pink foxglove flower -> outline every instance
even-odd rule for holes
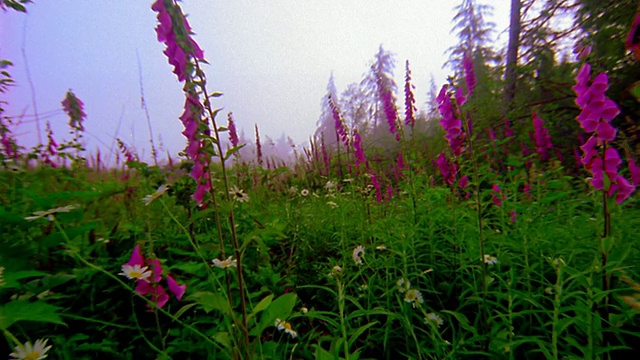
[[[348,141],[347,130],[343,120],[342,119],[339,110],[332,97],[329,94],[328,101],[332,114],[334,120],[336,133],[338,138],[337,141],[342,141],[346,147],[348,145]]]
[[[359,164],[366,164],[366,159],[362,144],[362,139],[360,135],[357,130],[354,130],[354,136],[353,144],[355,151],[355,166],[357,167],[361,165]]]
[[[474,69],[473,59],[466,54],[465,53],[463,60],[463,65],[465,77],[465,80],[467,88],[467,97],[472,95],[476,85],[476,78],[475,74]]]
[[[167,57],[170,64],[174,66],[174,72],[181,82],[191,78],[193,69],[190,63],[192,59],[204,60],[204,55],[202,50],[191,36],[193,34],[190,26],[185,16],[178,5],[174,4],[173,1],[157,0],[152,4],[152,9],[159,14],[157,16],[158,24],[156,30],[158,41],[165,43],[166,47],[164,53]]]
[[[84,112],[84,105],[82,101],[76,97],[74,93],[70,89],[66,94],[65,98],[62,102],[63,109],[66,112],[70,119],[69,126],[74,129],[78,131],[84,131],[83,123],[87,115]]]
[[[539,155],[542,161],[546,161],[550,158],[548,152],[552,147],[551,138],[547,130],[544,126],[544,120],[540,119],[535,111],[532,111],[534,131],[534,136],[536,147],[536,151]]]
[[[162,279],[163,271],[161,263],[158,259],[145,259],[142,253],[139,245],[134,247],[128,262],[123,265],[123,273],[120,274],[136,280],[136,286],[135,291],[142,296],[150,296],[152,301],[159,307],[163,307],[169,300],[169,296],[163,287],[159,284]],[[171,292],[180,300],[186,291],[186,285],[179,285],[171,276],[167,275],[167,284]]]
[[[232,147],[237,147],[239,143],[239,140],[234,120],[231,112],[229,112],[228,115],[228,123],[229,139],[231,143]]]
[[[584,63],[576,77],[576,84],[573,88],[577,96],[575,101],[582,111],[576,119],[587,133],[592,133],[591,137],[581,147],[583,154],[581,161],[585,169],[592,173],[591,184],[595,189],[607,191],[608,197],[616,194],[615,199],[618,203],[624,202],[631,194],[635,190],[635,186],[622,176],[618,174],[618,169],[622,162],[617,150],[607,145],[616,138],[616,130],[611,124],[612,119],[616,117],[620,111],[616,103],[606,97],[605,92],[609,87],[607,74],[603,73],[597,74],[590,83],[591,75],[591,65]],[[598,149],[600,145],[606,150],[601,155]],[[604,182],[606,174],[608,182]]]
[[[491,193],[492,195],[492,200],[495,205],[499,207],[501,207],[504,200],[505,202],[506,198],[503,194],[498,184],[493,184]]]

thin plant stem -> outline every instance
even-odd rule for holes
[[[239,290],[241,306],[243,339],[247,360],[251,358],[249,344],[249,337],[247,321],[247,307],[242,267],[242,255],[239,244],[236,229],[234,215],[233,206],[230,206],[228,217],[229,221],[229,225],[231,232],[232,243],[237,261],[236,273]],[[203,72],[199,66],[199,62],[195,61],[197,73],[200,79],[198,83],[203,91],[204,97],[204,105],[209,116],[214,133],[215,143],[221,163],[221,169],[227,203],[232,204],[230,192],[229,183],[225,161],[225,156],[223,151],[218,127],[215,120],[215,114],[212,108],[210,99],[206,87],[206,80]]]

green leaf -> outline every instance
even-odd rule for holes
[[[224,94],[221,92],[217,91],[212,93],[211,92],[210,97],[218,98],[216,97],[220,97]]]
[[[17,271],[13,272],[7,270],[4,274],[5,285],[2,287],[11,288],[19,288],[20,284],[18,280],[35,277],[45,276],[47,274],[43,272],[32,270]]]
[[[0,329],[6,330],[13,324],[18,321],[29,321],[51,323],[65,325],[57,312],[60,308],[46,303],[42,301],[31,302],[29,301],[12,301],[0,307]]]
[[[188,304],[179,309],[174,315],[175,318],[178,319],[187,311],[198,304],[196,303],[190,303],[192,304]]]
[[[640,81],[638,81],[631,85],[630,92],[636,99],[639,103],[640,101]]]
[[[266,309],[272,302],[274,296],[275,295],[271,294],[261,300],[254,308],[247,318],[247,322],[250,322],[253,317],[258,313]]]
[[[291,314],[297,300],[297,295],[294,293],[288,293],[279,297],[268,306],[261,318],[259,325],[251,331],[251,335],[259,336],[267,327],[274,326],[276,319],[286,320]]]
[[[213,310],[217,310],[221,312],[226,315],[232,315],[232,313],[227,300],[221,293],[214,293],[204,291],[206,292],[198,292],[191,295],[187,297],[187,300],[195,301],[197,304],[202,306],[204,310],[208,313]]]
[[[213,338],[214,340],[222,345],[226,348],[230,350],[234,349],[233,348],[232,343],[232,339],[231,335],[227,332],[219,332],[215,334],[214,333]]]
[[[373,322],[369,323],[360,327],[352,334],[348,340],[347,344],[349,349],[353,346],[353,344],[361,334],[371,327],[378,324],[378,320]]]
[[[232,155],[236,152],[243,148],[246,144],[241,144],[241,145],[233,147],[227,150],[226,154],[225,152],[224,160],[226,160]]]
[[[315,359],[318,360],[335,360],[338,358],[335,356],[331,353],[323,348],[319,345],[316,345]]]

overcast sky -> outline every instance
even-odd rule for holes
[[[419,108],[424,108],[432,74],[440,87],[450,72],[442,67],[447,59],[446,49],[457,42],[455,35],[450,33],[453,8],[460,1],[444,0],[273,0],[233,1],[187,0],[181,3],[210,66],[206,66],[209,91],[223,91],[224,96],[215,100],[215,105],[233,112],[238,126],[252,140],[254,124],[258,124],[262,134],[277,139],[284,133],[299,143],[305,142],[314,131],[329,76],[333,72],[340,93],[351,83],[360,81],[381,44],[397,56],[396,79],[400,84],[404,75],[404,60],[410,60]],[[43,132],[46,120],[50,121],[57,139],[68,138],[67,118],[59,104],[70,88],[85,104],[88,150],[99,146],[108,151],[116,136],[135,147],[139,153],[149,156],[149,133],[145,114],[140,105],[140,76],[157,146],[160,138],[165,149],[175,154],[185,146],[180,120],[184,96],[154,31],[156,17],[150,8],[152,1],[107,1],[58,0],[40,1],[28,5],[28,14],[0,11],[0,59],[10,59],[15,65],[10,71],[17,83],[4,98],[10,102],[6,115],[24,115],[22,123],[15,130],[20,144],[30,147],[37,143],[35,115],[37,108]],[[497,24],[496,35],[505,43],[509,0],[491,2],[495,9],[492,21]],[[218,119],[226,122],[226,115]]]

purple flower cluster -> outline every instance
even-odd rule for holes
[[[3,155],[7,158],[17,160],[19,156],[19,152],[17,151],[17,147],[16,142],[14,138],[10,129],[2,122],[2,118],[0,118],[0,143],[3,148]]]
[[[140,250],[140,246],[138,244],[132,252],[130,259],[125,265],[131,266],[148,267],[152,274],[150,279],[137,279],[135,291],[142,296],[150,296],[153,302],[160,308],[164,306],[169,301],[169,296],[162,285],[158,284],[162,279],[163,270],[159,259],[145,259]],[[181,300],[186,290],[186,284],[180,285],[171,276],[167,274],[166,281],[170,292],[174,294],[177,300]]]
[[[476,85],[476,78],[475,74],[474,69],[473,59],[466,54],[465,54],[463,58],[463,67],[465,76],[465,80],[467,88],[467,97],[472,95],[474,89]]]
[[[84,112],[84,105],[82,101],[76,97],[74,93],[70,89],[66,94],[65,98],[62,102],[63,110],[66,112],[70,119],[69,126],[73,129],[80,131],[84,131],[83,121],[85,120],[86,116]]]
[[[48,121],[46,125],[47,141],[47,145],[46,149],[42,155],[44,163],[54,168],[58,166],[55,163],[51,158],[57,155],[58,144],[55,140],[53,136],[53,132]]]
[[[357,167],[361,165],[359,164],[366,164],[366,159],[364,151],[362,145],[362,139],[360,135],[357,130],[354,130],[353,140],[353,144],[355,151],[355,166]]]
[[[207,159],[205,155],[201,153],[203,143],[199,136],[202,113],[204,109],[196,94],[188,92],[185,101],[184,110],[179,118],[182,122],[184,126],[183,134],[187,139],[187,144],[185,151],[188,158],[194,161],[194,164],[190,176],[196,181],[197,185],[196,190],[192,196],[198,205],[202,204],[205,195],[211,188],[210,176],[207,170]]]
[[[333,100],[331,96],[329,96],[328,101],[332,114],[335,124],[336,133],[339,139],[339,140],[343,142],[345,146],[348,146],[348,141],[347,130],[341,117],[337,106]]]
[[[228,123],[229,139],[231,143],[232,147],[237,147],[239,143],[239,140],[236,127],[233,118],[231,111],[228,114]]]
[[[377,84],[378,94],[379,98],[382,103],[383,110],[389,126],[389,132],[395,135],[396,140],[399,141],[400,139],[400,134],[397,127],[398,116],[397,109],[395,103],[396,100],[391,89],[388,88],[383,81],[383,77],[378,75],[377,80]]]
[[[502,192],[498,184],[493,184],[491,192],[492,198],[493,203],[498,207],[502,207],[503,201],[507,200],[505,196]]]
[[[590,84],[591,66],[585,62],[576,76],[576,84],[573,88],[577,96],[575,101],[581,110],[577,120],[585,132],[593,134],[581,147],[583,154],[581,161],[583,165],[592,175],[591,185],[598,190],[604,190],[611,196],[616,193],[615,201],[622,204],[636,188],[628,180],[618,173],[618,169],[622,162],[616,149],[606,145],[616,138],[616,131],[611,122],[620,112],[616,102],[606,97],[605,92],[608,88],[608,76],[604,73],[598,73]],[[598,147],[604,148],[604,156],[599,152]],[[610,183],[609,187],[605,189],[606,183]],[[603,178],[606,174],[608,182]]]
[[[459,169],[457,164],[448,160],[444,152],[441,152],[437,159],[436,158],[436,163],[444,179],[445,183],[450,185],[454,184],[457,174]]]
[[[157,0],[152,4],[152,9],[158,13],[157,18],[159,24],[156,28],[157,37],[158,41],[165,43],[166,47],[164,53],[167,57],[170,64],[174,66],[173,71],[181,82],[192,77],[188,65],[192,57],[197,59],[204,60],[204,53],[197,43],[191,37],[192,33],[191,28],[186,18],[178,6],[174,6],[172,1],[162,0]]]
[[[462,127],[462,120],[457,116],[449,93],[448,92],[448,85],[444,85],[436,99],[438,104],[438,109],[442,117],[440,124],[446,132],[445,138],[446,138],[453,152],[454,156],[459,156],[464,150],[465,133]]]
[[[541,161],[547,161],[549,158],[549,151],[553,146],[548,130],[544,126],[544,121],[540,119],[536,112],[532,110],[533,123],[534,131],[534,140],[536,147],[536,151],[540,157]]]

